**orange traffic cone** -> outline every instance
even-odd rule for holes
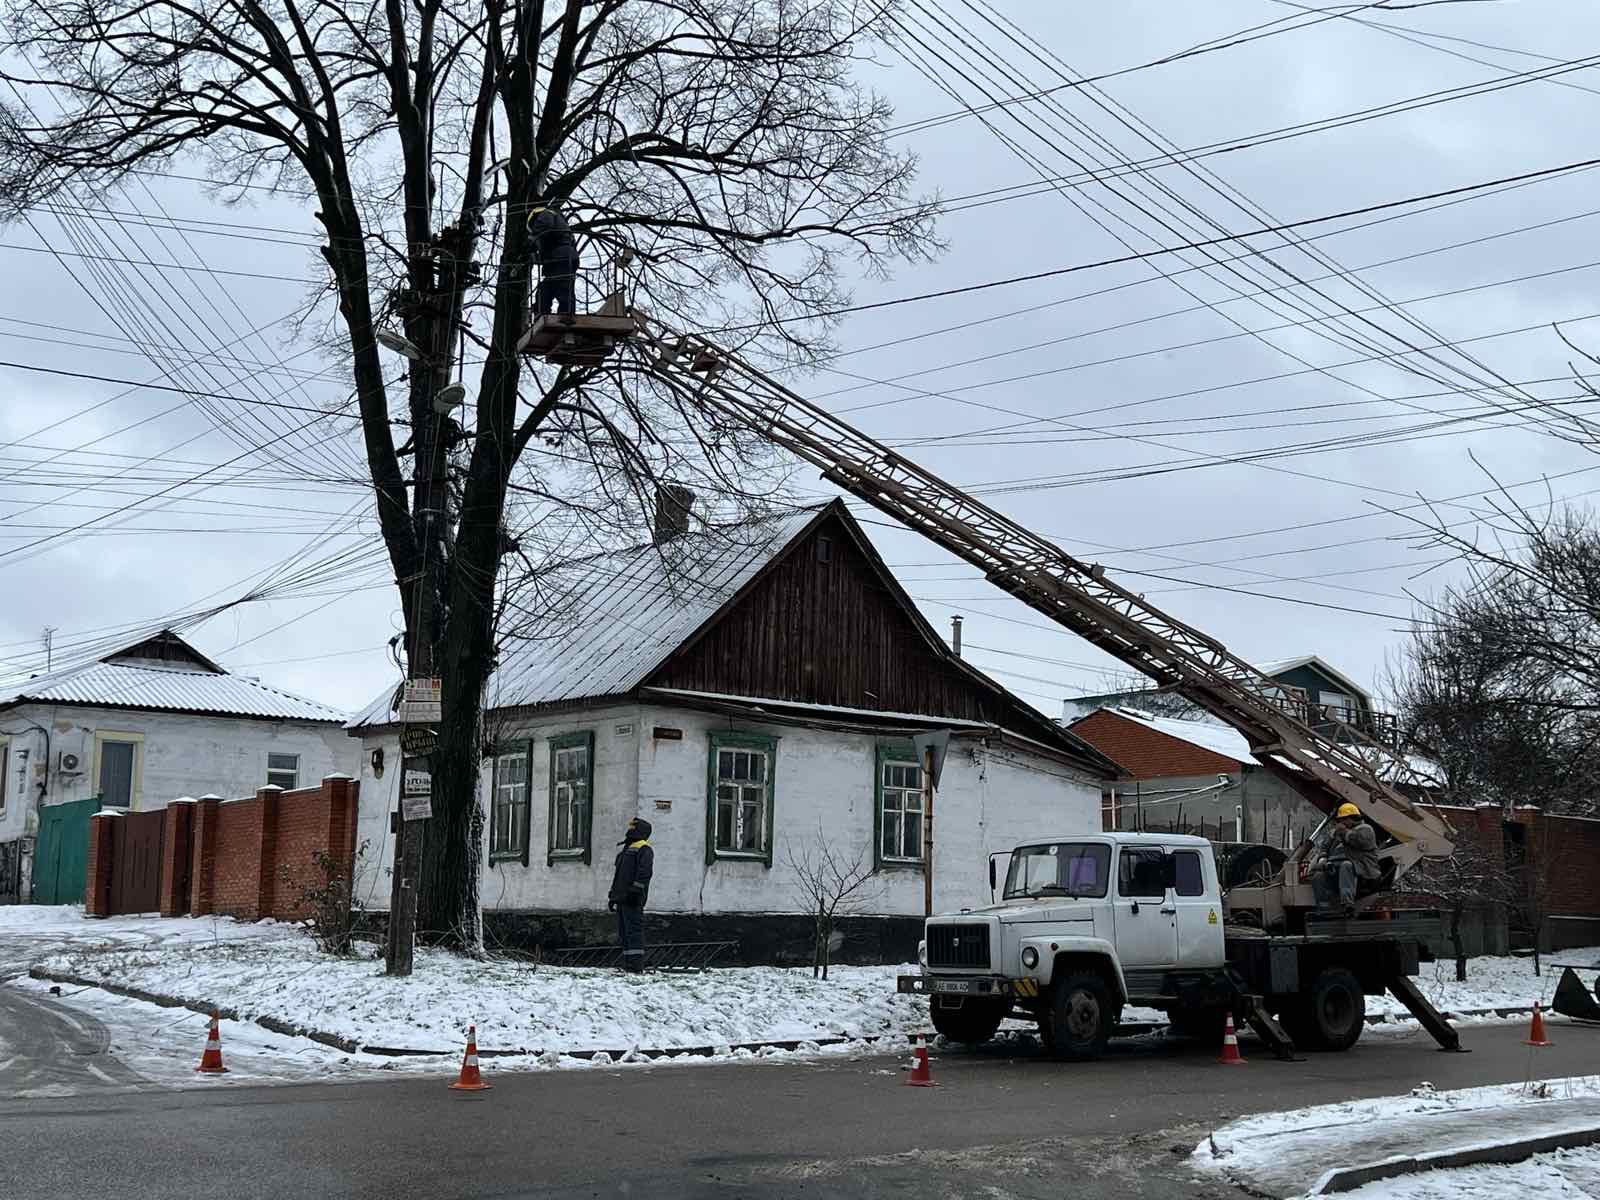
[[[932,1079],[928,1054],[923,1036],[918,1035],[913,1058],[913,1067],[910,1075],[906,1081],[907,1085],[922,1087],[936,1086],[936,1082]]]
[[[227,1069],[223,1064],[220,1046],[219,1015],[214,1012],[210,1021],[206,1043],[200,1063],[195,1069],[198,1073],[216,1074],[226,1073]]]
[[[1525,1044],[1536,1047],[1546,1047],[1554,1044],[1546,1037],[1540,1004],[1536,1001],[1533,1008],[1529,1037],[1525,1040]]]
[[[1226,1013],[1222,1050],[1217,1062],[1223,1065],[1246,1065],[1239,1050],[1232,1013]]]
[[[458,1080],[448,1086],[453,1090],[487,1090],[492,1086],[483,1081],[479,1070],[478,1055],[475,1038],[475,1025],[470,1025],[463,1062]]]

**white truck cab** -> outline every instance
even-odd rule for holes
[[[1219,1014],[1229,1001],[1211,985],[1226,963],[1219,881],[1210,843],[1201,837],[1109,832],[1028,842],[1012,850],[998,904],[928,920],[920,952],[922,976],[902,978],[902,990],[929,993],[934,1027],[954,1041],[985,1041],[1016,1004],[1038,1018],[1048,1043],[1063,1057],[1087,1057],[1103,1048],[1125,1003],[1170,1008],[1185,995],[1184,1011],[1197,1008]],[[998,883],[991,859],[991,885]]]

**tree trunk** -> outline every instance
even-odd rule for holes
[[[479,795],[483,668],[445,658],[441,662],[444,702],[438,749],[432,759],[433,787],[433,816],[428,822],[421,856],[417,929],[420,938],[475,954],[483,953],[482,918],[478,899],[485,818]]]
[[[1462,935],[1462,904],[1458,901],[1453,907],[1450,933],[1455,959],[1456,981],[1461,982],[1467,979],[1466,957]]]

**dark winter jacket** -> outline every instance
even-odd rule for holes
[[[1376,832],[1372,826],[1362,822],[1347,831],[1336,825],[1333,830],[1326,857],[1332,863],[1346,858],[1354,865],[1359,876],[1366,879],[1377,879],[1382,872],[1377,853]]]
[[[653,829],[648,821],[636,819],[632,824],[616,858],[614,875],[609,894],[610,901],[622,907],[644,908],[653,871],[653,850],[647,842]]]
[[[577,258],[577,244],[565,218],[558,209],[547,207],[536,212],[529,218],[528,227],[531,238],[533,260],[543,265]]]

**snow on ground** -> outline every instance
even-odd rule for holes
[[[613,971],[550,967],[510,961],[471,962],[442,951],[418,950],[414,976],[405,980],[387,978],[369,948],[361,958],[338,959],[319,953],[308,937],[289,926],[248,926],[218,920],[225,933],[212,937],[198,929],[157,941],[147,941],[178,921],[150,921],[137,928],[106,921],[105,937],[94,937],[99,922],[64,923],[64,944],[39,960],[46,970],[234,1009],[244,1018],[273,1017],[371,1046],[442,1051],[459,1048],[467,1024],[477,1024],[480,1049],[542,1051],[658,1049],[716,1046],[745,1042],[864,1037],[915,1031],[926,1027],[926,1001],[895,994],[893,976],[904,967],[833,967],[829,981],[814,980],[809,969],[743,968],[684,975],[627,976]]]
[[[1600,1127],[1600,1075],[1586,1075],[1438,1092],[1425,1081],[1406,1095],[1347,1101],[1285,1112],[1268,1112],[1240,1119],[1213,1132],[1195,1148],[1190,1164],[1200,1169],[1219,1172],[1261,1194],[1287,1196],[1308,1192],[1327,1171],[1576,1129]]]
[[[1372,1183],[1342,1194],[1348,1200],[1503,1200],[1514,1195],[1532,1200],[1592,1200],[1600,1195],[1600,1146],[1541,1154],[1519,1164],[1487,1165],[1428,1172]]]
[[[1434,1006],[1447,1014],[1486,1008],[1515,1008],[1528,1011],[1537,999],[1548,1009],[1560,972],[1549,967],[1553,962],[1600,963],[1600,946],[1555,952],[1543,956],[1543,975],[1534,976],[1532,959],[1527,957],[1483,956],[1468,960],[1468,980],[1457,983],[1454,959],[1422,964],[1415,983]],[[1406,1015],[1403,1004],[1387,993],[1382,997],[1367,996],[1368,1014],[1383,1012],[1394,1015]]]

